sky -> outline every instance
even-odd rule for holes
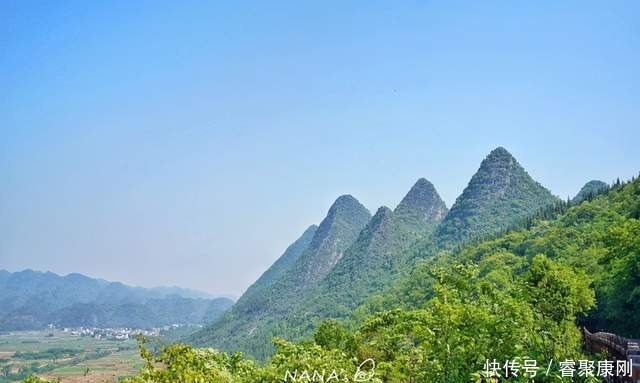
[[[382,204],[393,208],[419,177],[430,179],[450,207],[490,149],[505,146],[535,179],[561,197],[575,194],[588,179],[628,179],[640,172],[640,2],[327,1],[307,2],[164,1],[54,2],[8,0],[0,3],[0,269],[15,271],[28,268],[64,274],[74,272],[140,286],[175,285],[238,297],[310,224],[319,223],[337,196],[349,192],[373,212]]]

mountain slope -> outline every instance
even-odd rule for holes
[[[227,312],[219,319],[214,328],[221,332],[233,325],[237,318],[249,317],[255,313],[259,313],[264,302],[264,295],[270,286],[287,272],[309,246],[318,228],[316,225],[311,225],[305,230],[301,236],[288,247],[285,251],[256,282],[254,282]]]
[[[225,298],[208,299],[192,297],[206,294],[176,287],[146,289],[92,278],[76,273],[62,276],[49,272],[44,273],[30,270],[12,273],[4,272],[0,280],[0,330],[25,330],[42,328],[50,324],[71,327],[82,326],[109,327],[119,326],[134,327],[151,327],[177,323],[201,323],[212,319],[220,315],[233,303]]]
[[[301,300],[306,292],[317,284],[335,265],[371,217],[369,211],[352,196],[344,194],[335,201],[315,232],[308,246],[299,256],[289,269],[264,289],[252,294],[251,299],[243,299],[243,304],[234,306],[229,313],[189,338],[195,344],[212,345],[225,350],[234,350],[249,351],[258,356],[269,354],[273,347],[270,342],[271,336],[279,330],[273,326],[279,324]]]
[[[466,188],[456,201],[438,229],[436,235],[436,240],[441,245],[447,245],[461,243],[471,239],[477,239],[498,233],[512,226],[542,208],[558,201],[548,190],[532,179],[529,175],[509,152],[501,146],[491,152],[482,162],[478,171],[474,174]]]
[[[352,196],[348,195],[343,195],[336,200],[330,209],[326,217],[319,226],[308,248],[294,265],[288,275],[293,281],[286,287],[287,283],[283,283],[278,287],[285,292],[290,287],[296,290],[305,290],[322,278],[332,269],[342,256],[344,252],[357,237],[360,232],[371,218],[371,213]]]
[[[251,294],[255,291],[265,288],[270,285],[284,274],[297,260],[310,244],[318,228],[318,225],[310,225],[303,233],[300,237],[287,248],[280,258],[279,258],[261,276],[254,284],[252,284],[238,301],[239,302],[246,296]]]

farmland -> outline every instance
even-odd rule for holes
[[[142,362],[139,356],[135,340],[103,340],[90,337],[73,335],[57,330],[35,331],[13,332],[0,334],[0,383],[17,382],[32,373],[42,377],[53,378],[58,378],[63,382],[73,383],[78,382],[96,383],[101,382],[117,382],[120,377],[134,374],[140,367]]]

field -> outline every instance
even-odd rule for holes
[[[15,332],[0,334],[0,383],[19,381],[31,373],[48,378],[58,378],[63,382],[73,383],[78,382],[96,383],[101,382],[117,382],[119,378],[134,374],[142,365],[135,340],[118,341],[114,340],[100,340],[89,337],[83,337],[55,331],[39,331]]]

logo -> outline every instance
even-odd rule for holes
[[[288,370],[285,372],[284,381],[287,382],[304,382],[308,383],[315,382],[321,383],[338,382],[372,382],[375,374],[375,361],[371,358],[370,358],[363,361],[357,368],[352,378],[343,368],[338,369],[308,370],[297,370],[292,371]]]
[[[375,374],[375,361],[371,358],[365,360],[359,365],[353,378],[354,382],[364,382],[371,381]]]

